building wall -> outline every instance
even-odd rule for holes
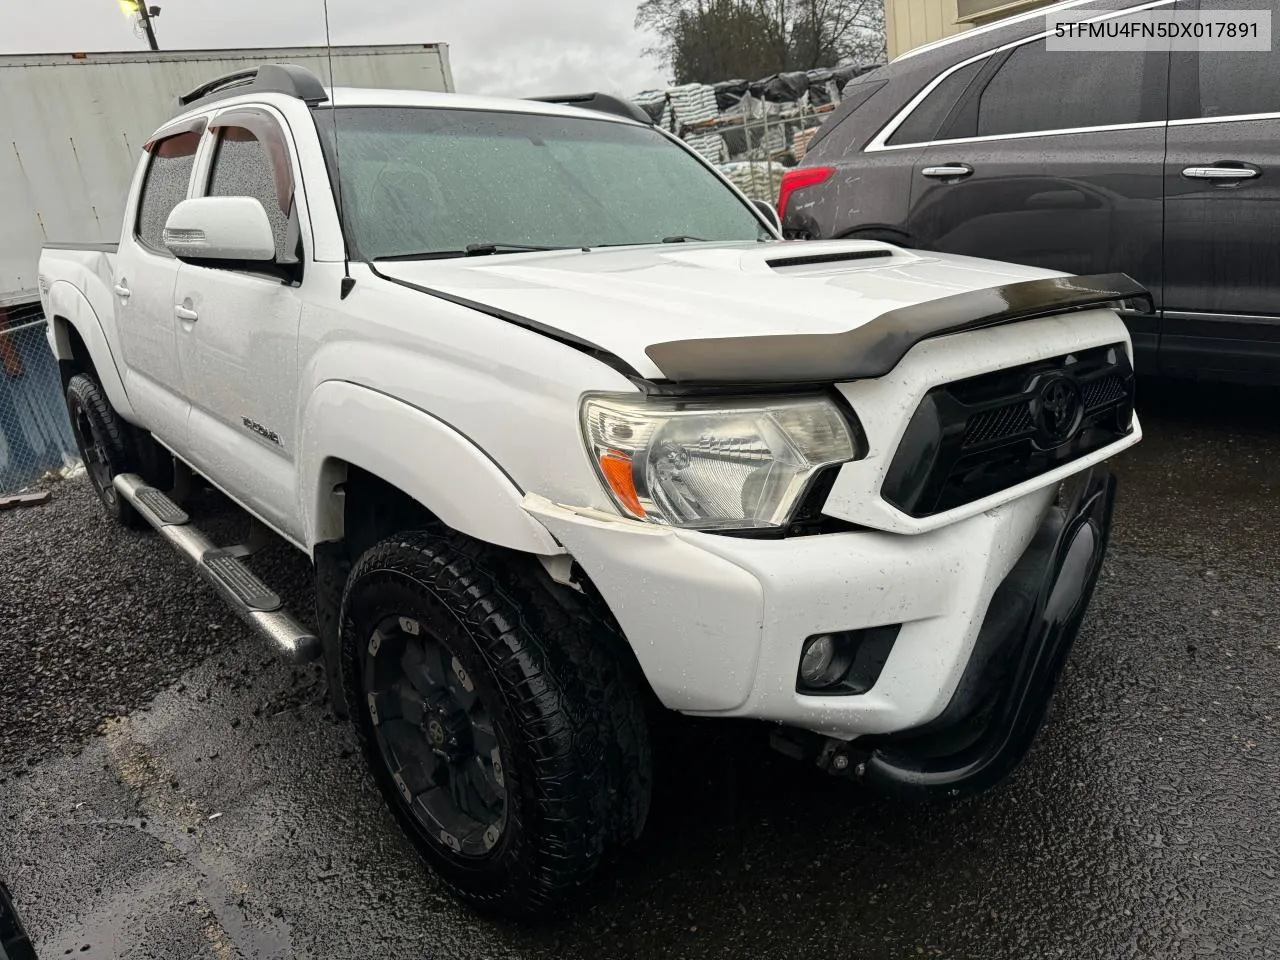
[[[888,55],[890,59],[915,47],[959,32],[968,27],[957,22],[957,0],[886,0],[886,28]]]
[[[1049,5],[1050,0],[886,0],[886,30],[888,55],[890,59],[913,48],[960,32],[976,25],[987,24],[1006,17]]]

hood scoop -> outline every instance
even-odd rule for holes
[[[766,259],[768,266],[776,270],[797,267],[836,264],[855,261],[889,258],[894,256],[895,251],[887,246],[869,249],[851,250],[805,255],[796,255]]]

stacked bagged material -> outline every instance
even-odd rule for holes
[[[719,168],[724,175],[747,196],[751,199],[763,200],[772,204],[777,201],[781,180],[787,169],[779,164],[759,161],[746,161],[724,164]]]
[[[801,162],[806,154],[810,143],[818,131],[819,127],[811,127],[798,131],[792,142],[792,151],[797,163]]]
[[[702,84],[688,84],[671,88],[667,91],[668,103],[661,122],[664,127],[679,134],[682,128],[713,121],[719,118],[720,112],[714,87]]]
[[[719,163],[725,160],[728,154],[723,138],[713,130],[697,131],[689,128],[713,123],[721,117],[714,86],[702,84],[687,84],[666,90],[659,124],[682,137],[688,145],[712,163]]]

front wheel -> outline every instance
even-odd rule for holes
[[[638,700],[581,625],[563,613],[532,575],[515,572],[485,546],[454,536],[415,531],[377,543],[354,565],[342,603],[343,679],[363,752],[379,789],[415,846],[455,895],[475,905],[515,916],[529,916],[562,904],[588,881],[618,833],[637,832],[642,823],[633,818],[619,831],[618,817],[647,807],[648,771],[647,732],[620,737],[610,698]]]
[[[120,418],[95,380],[87,374],[81,373],[71,377],[67,387],[66,400],[73,433],[91,486],[109,515],[127,526],[137,528],[145,526],[145,522],[114,488],[113,479],[118,474],[137,471],[136,455],[132,445],[128,425]]]

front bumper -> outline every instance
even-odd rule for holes
[[[1039,727],[1097,580],[1110,529],[1115,480],[1108,472],[1095,468],[1072,479],[1069,497],[1047,488],[934,532],[908,537],[872,531],[767,541],[715,536],[643,524],[590,510],[575,511],[530,495],[525,504],[568,548],[615,614],[657,696],[669,707],[686,713],[770,720],[833,740],[824,757],[892,792],[911,794],[980,790],[1006,775],[1026,753]],[[816,695],[797,692],[797,668],[804,640],[814,634],[897,626],[896,640],[874,684],[862,694]]]
[[[912,536],[864,531],[775,540],[733,538],[644,524],[601,512],[563,507],[530,494],[524,505],[560,540],[596,587],[623,629],[654,692],[668,708],[692,714],[762,719],[844,740],[918,730],[944,713],[964,679],[994,596],[1052,514],[1056,489],[1046,487],[940,529]],[[897,626],[897,637],[873,686],[861,694],[802,694],[796,690],[797,669],[805,639],[818,634]]]

